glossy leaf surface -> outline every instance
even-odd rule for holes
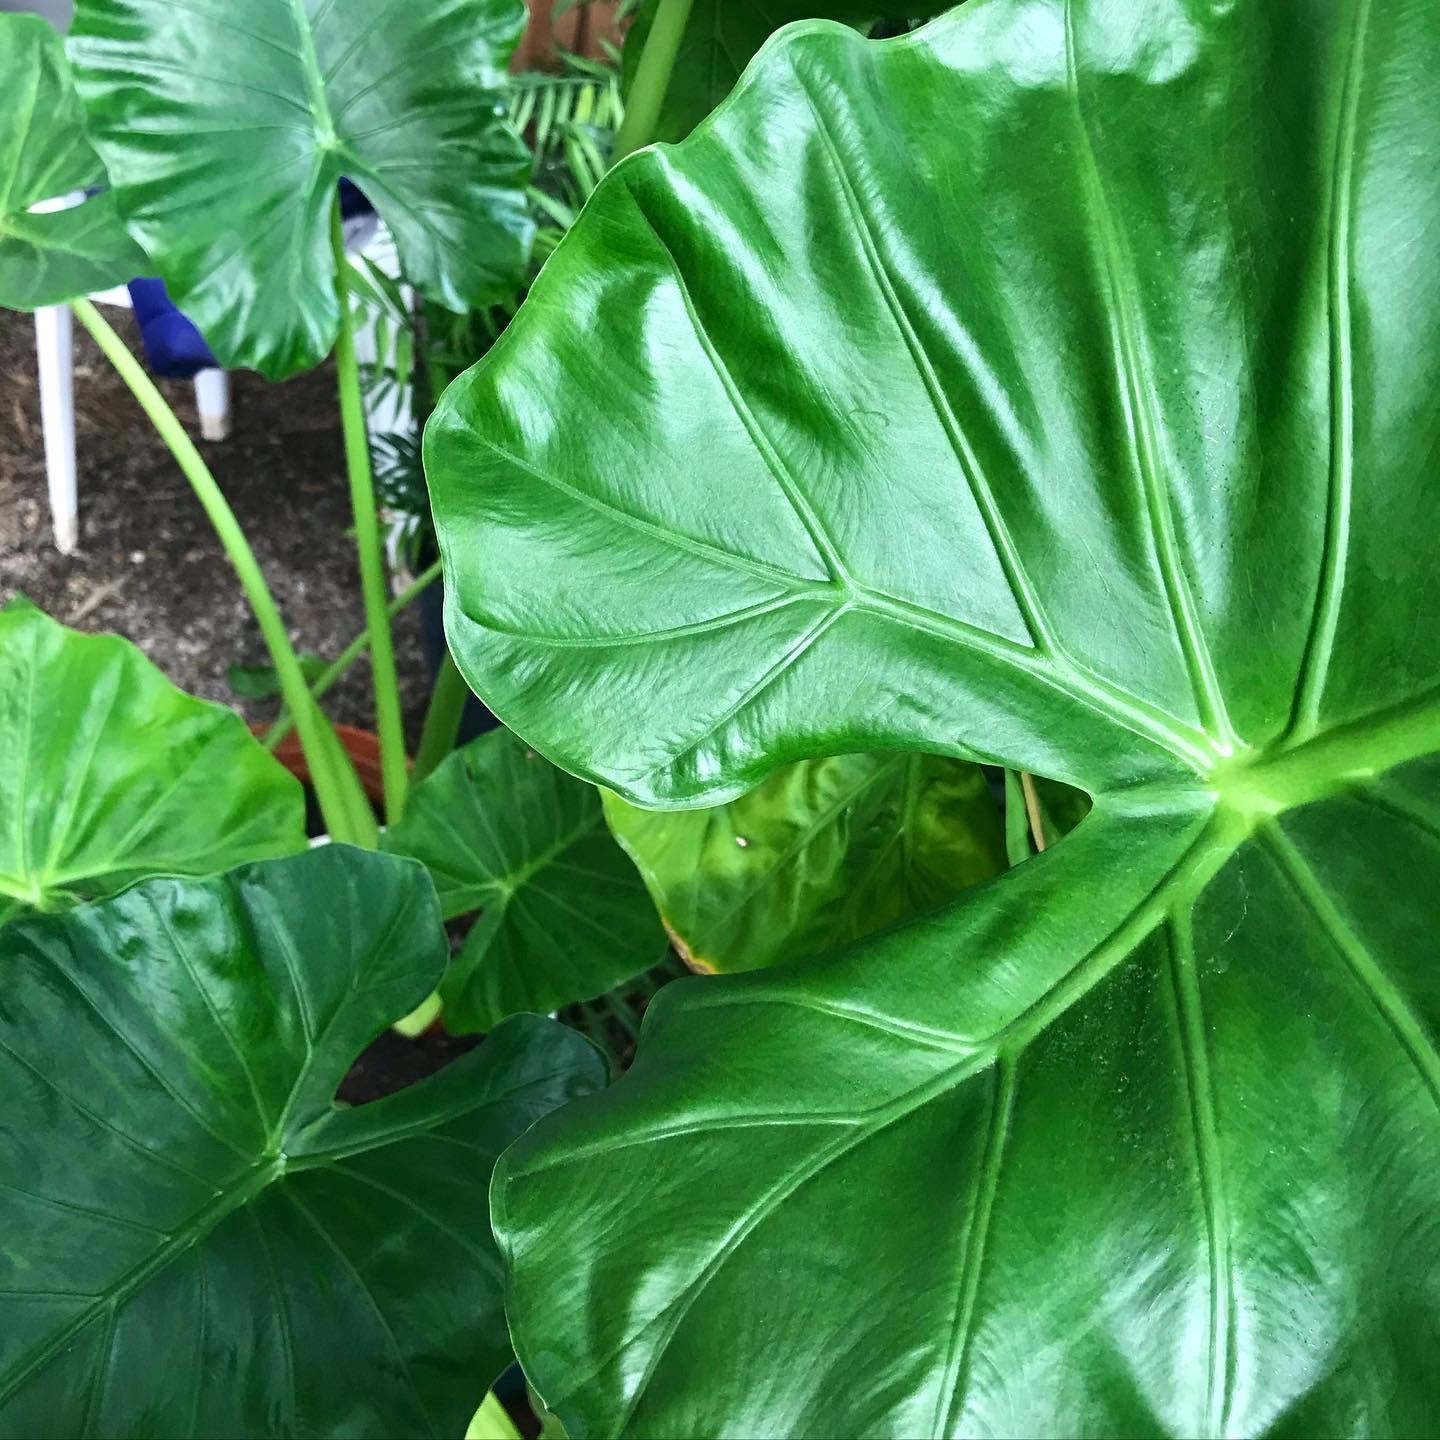
[[[24,311],[60,303],[120,284],[146,272],[148,261],[119,221],[112,194],[103,188],[78,204],[36,213],[30,207],[68,200],[105,184],[104,168],[85,135],[79,100],[75,94],[63,43],[53,27],[35,15],[0,13],[0,215],[0,306]]]
[[[787,24],[814,18],[827,18],[861,27],[878,18],[908,18],[937,13],[948,7],[946,0],[914,0],[908,5],[887,0],[771,0],[694,0],[666,94],[654,139],[671,142],[682,139],[727,97],[748,64],[772,34]],[[623,78],[626,86],[632,85],[660,0],[643,0],[626,35],[623,57]]]
[[[497,1261],[483,1203],[495,1155],[539,1115],[604,1081],[601,1061],[577,1035],[533,1017],[513,1021],[436,1077],[372,1105],[337,1108],[334,1091],[362,1047],[432,990],[445,959],[434,893],[418,866],[337,847],[207,880],[158,880],[67,916],[30,919],[0,934],[0,1068],[7,1108],[0,1148],[0,1432],[8,1436],[460,1435],[486,1386],[509,1359]]]
[[[509,732],[496,730],[452,754],[414,792],[403,819],[384,835],[384,849],[421,860],[432,873],[446,919],[481,911],[441,988],[447,1027],[459,1032],[489,1030],[505,1016],[530,1011],[543,1013],[602,994],[654,964],[666,950],[665,938],[637,869],[608,832],[597,789],[558,770]]]
[[[1429,478],[1440,446],[1440,170],[1440,11],[1356,0],[1204,5],[1158,0],[977,0],[911,39],[872,46],[836,27],[806,26],[774,45],[717,119],[677,150],[640,155],[613,173],[489,362],[452,389],[429,436],[429,467],[447,565],[451,649],[494,708],[551,757],[645,801],[724,797],[805,754],[911,748],[983,756],[1087,789],[1097,806],[1064,842],[934,916],[817,964],[670,986],[651,1009],[637,1065],[615,1089],[537,1127],[501,1165],[493,1210],[512,1270],[511,1320],[531,1378],[574,1435],[1430,1434],[1438,1429],[1440,1085],[1434,950],[1440,865],[1440,592],[1431,550],[1440,494]]]
[[[87,636],[64,628],[31,605],[0,609],[0,924],[32,908],[51,909],[114,893],[140,877],[162,873],[204,875],[248,861],[298,852],[306,846],[303,794],[299,782],[266,752],[234,711],[183,694],[130,643],[116,636]]]
[[[528,254],[531,227],[526,208],[527,152],[504,118],[505,64],[519,37],[526,12],[518,0],[197,0],[79,0],[70,45],[92,136],[107,165],[121,211],[166,280],[177,304],[195,321],[224,365],[254,367],[275,380],[319,363],[334,344],[339,320],[329,221],[341,175],[359,185],[390,228],[407,277],[431,299],[456,311],[507,296]]]
[[[966,762],[922,756],[857,755],[802,762],[774,774],[753,792],[723,807],[692,811],[644,811],[607,792],[604,805],[611,829],[638,866],[677,948],[692,967],[709,973],[751,969],[823,952],[929,910],[1006,868],[1001,818],[981,769]]]

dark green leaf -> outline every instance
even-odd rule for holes
[[[281,685],[274,665],[253,665],[231,664],[227,671],[227,680],[232,691],[241,699],[260,700],[274,698],[281,694]],[[313,685],[327,670],[327,663],[321,658],[313,655],[303,654],[298,657],[301,671],[307,681]]]
[[[293,853],[306,848],[303,795],[299,783],[255,741],[239,715],[178,691],[132,644],[116,636],[88,636],[67,630],[30,605],[0,611],[0,923],[32,907],[48,909],[115,892],[143,876],[165,873],[203,875],[249,860]]]
[[[529,1011],[546,1012],[605,992],[653,965],[665,950],[665,938],[638,872],[607,831],[598,791],[550,765],[509,732],[497,730],[451,755],[412,793],[404,818],[384,835],[384,849],[421,860],[432,872],[447,919],[479,910],[480,915],[441,987],[447,1026],[456,1031],[488,1030],[504,1016]]]
[[[490,704],[557,761],[646,801],[726,797],[806,754],[908,748],[982,757],[1088,789],[1096,810],[1059,845],[940,912],[837,959],[667,988],[625,1081],[523,1140],[497,1176],[495,1212],[513,1270],[512,1324],[533,1382],[576,1435],[1416,1435],[1438,1428],[1440,1094],[1435,937],[1440,918],[1440,599],[1432,542],[1439,529],[1440,231],[1440,9],[1360,0],[1195,4],[1132,0],[979,0],[910,39],[872,46],[833,26],[804,26],[771,49],[733,103],[682,148],[640,155],[611,174],[490,360],[451,390],[428,440],[455,655]]]
[[[6,1098],[0,1160],[0,1433],[10,1436],[460,1435],[486,1386],[509,1360],[498,1267],[483,1203],[495,1156],[541,1114],[603,1082],[603,1066],[587,1042],[558,1026],[529,1017],[511,1022],[437,1077],[370,1106],[338,1108],[334,1092],[356,1055],[386,1024],[411,1010],[438,981],[445,949],[433,892],[419,867],[337,846],[204,881],[154,880],[106,903],[10,926],[0,936],[0,1085]]]
[[[345,175],[361,187],[389,226],[408,279],[436,302],[458,311],[508,296],[527,258],[532,228],[525,205],[526,152],[504,115],[505,63],[519,38],[526,11],[518,0],[252,0],[240,6],[220,0],[79,0],[70,48],[92,135],[108,167],[120,209],[163,275],[177,304],[193,318],[224,365],[253,367],[277,379],[318,363],[332,348],[340,322],[329,228],[337,181]]]
[[[955,0],[855,0],[694,0],[664,101],[655,140],[676,141],[682,139],[729,94],[745,68],[770,36],[784,25],[812,18],[830,18],[862,29],[878,18],[933,15],[949,7]],[[659,0],[642,0],[624,41],[622,74],[627,93],[655,19]]]
[[[855,755],[802,762],[774,774],[755,791],[716,810],[644,811],[607,792],[604,805],[611,828],[639,867],[677,948],[694,968],[720,973],[760,967],[831,949],[935,907],[1006,867],[1001,821],[982,771],[968,762],[920,756]]]
[[[120,284],[147,272],[149,262],[119,221],[100,161],[86,137],[62,41],[53,28],[36,15],[0,14],[0,213],[0,305],[25,311],[60,303]],[[86,200],[36,214],[32,207],[50,202],[64,202],[97,188]]]

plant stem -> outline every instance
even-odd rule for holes
[[[451,654],[447,648],[433,691],[413,769],[413,782],[418,785],[455,749],[465,706],[470,694],[469,687],[461,675]]]
[[[365,838],[350,822],[356,792],[361,804],[367,804],[357,776],[343,756],[337,766],[334,747],[325,743],[324,720],[311,699],[304,675],[275,602],[252,549],[218,483],[164,397],[112,327],[88,300],[73,301],[72,310],[120,375],[171,452],[202,505],[240,581],[271,656],[283,694],[296,717],[319,806],[333,839],[362,844]]]
[[[659,0],[656,16],[644,47],[612,154],[612,166],[654,139],[662,107],[692,7],[692,0]]]
[[[340,325],[336,349],[337,381],[354,525],[372,667],[377,729],[379,738],[386,819],[392,825],[401,818],[407,797],[408,777],[398,680],[390,625],[384,561],[354,337],[342,221],[337,194],[332,206],[331,229]]]
[[[1039,796],[1033,776],[1028,772],[1020,771],[1020,779],[1032,838],[1037,853],[1042,853],[1048,848]]]
[[[361,632],[320,674],[310,688],[311,697],[317,701],[330,691],[369,647],[369,633],[367,629]],[[389,603],[388,615],[393,620],[441,575],[441,563],[438,559]],[[273,752],[279,747],[295,724],[288,708],[283,709],[265,735],[262,743]]]

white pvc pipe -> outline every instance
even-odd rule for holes
[[[230,378],[225,369],[207,368],[196,373],[194,383],[201,435],[205,441],[222,441],[229,437],[231,428]]]
[[[72,316],[68,306],[49,306],[35,311],[35,321],[42,422],[49,496],[56,547],[63,554],[72,554],[78,546],[78,498],[75,438]]]

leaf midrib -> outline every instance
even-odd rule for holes
[[[1310,627],[1295,693],[1291,733],[1302,739],[1316,731],[1338,631],[1350,542],[1349,527],[1353,503],[1355,418],[1354,347],[1351,298],[1352,214],[1362,63],[1370,17],[1370,0],[1358,0],[1343,84],[1331,172],[1330,211],[1327,228],[1327,320],[1330,372],[1329,472],[1321,563]]]
[[[1144,371],[1133,269],[1113,214],[1083,108],[1075,39],[1072,0],[1063,0],[1066,77],[1080,154],[1079,181],[1094,222],[1094,239],[1110,302],[1112,360],[1126,417],[1132,458],[1148,522],[1147,528],[1175,637],[1205,729],[1216,734],[1222,747],[1231,748],[1236,739],[1196,605],[1177,526],[1169,487],[1162,474],[1154,411],[1154,385]]]
[[[307,102],[317,146],[322,149],[338,148],[339,138],[329,105],[324,78],[318,61],[310,19],[305,8],[305,0],[290,0],[290,9],[296,33],[297,45],[295,56],[300,65],[306,89]]]

